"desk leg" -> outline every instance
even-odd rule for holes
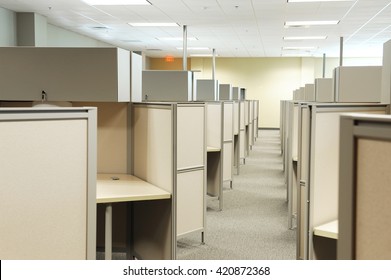
[[[105,213],[105,260],[111,260],[112,258],[112,205],[113,204],[110,203],[106,204]]]

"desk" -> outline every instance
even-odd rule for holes
[[[314,235],[334,239],[338,239],[338,220],[334,220],[334,221],[328,223],[315,227],[314,228]]]
[[[96,203],[105,203],[105,259],[111,259],[112,253],[112,203],[123,202],[142,201],[151,200],[170,199],[172,195],[168,192],[136,177],[131,175],[121,174],[97,174],[97,186]]]

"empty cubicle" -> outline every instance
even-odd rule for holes
[[[297,259],[335,259],[335,235],[325,235],[324,225],[338,219],[338,178],[339,168],[338,164],[339,156],[339,121],[341,113],[352,112],[360,112],[374,114],[384,114],[387,106],[377,103],[362,104],[358,103],[347,103],[343,104],[331,103],[301,103],[298,112],[298,133],[299,137],[298,150],[297,192],[298,234]]]
[[[390,170],[391,148],[391,116],[376,116],[356,114],[341,116],[340,135],[339,175],[339,226],[337,250],[337,259],[386,260],[391,260],[391,251],[389,245],[391,241],[391,215],[389,210],[391,193],[391,175]]]
[[[97,125],[96,109],[92,108],[1,108],[0,113],[0,128],[2,136],[0,138],[0,183],[1,187],[0,206],[0,259],[55,259],[59,260],[72,259],[95,259],[96,255],[96,132]]]

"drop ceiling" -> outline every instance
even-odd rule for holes
[[[381,57],[383,43],[391,39],[391,0],[368,0],[301,3],[287,3],[287,0],[148,0],[152,5],[134,6],[91,6],[80,0],[0,0],[1,7],[18,12],[35,12],[47,17],[48,23],[130,50],[141,51],[150,57],[182,56],[182,40],[159,40],[159,38],[182,38],[183,25],[187,25],[187,36],[194,39],[188,41],[188,55],[210,55],[214,48],[219,57],[270,57],[293,56],[310,56],[321,57],[324,53],[328,57],[338,57],[340,50],[340,38],[343,37],[345,57]],[[284,27],[286,21],[316,21],[340,21],[335,25],[302,26]],[[135,27],[128,24],[141,22],[173,22],[179,25],[172,27]],[[309,40],[298,38],[284,41],[283,37],[298,37],[308,36],[313,37],[326,36],[326,39],[313,38]]]

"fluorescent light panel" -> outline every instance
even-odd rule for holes
[[[136,27],[175,27],[180,26],[176,23],[172,22],[161,23],[163,22],[158,23],[146,22],[144,23],[127,23],[131,26]]]
[[[183,37],[159,37],[155,39],[158,39],[156,40],[167,41],[182,41],[183,39]],[[187,37],[187,40],[190,41],[194,41],[199,40],[195,37]]]
[[[152,4],[145,0],[81,0],[84,2],[88,4],[93,6],[106,5],[150,5]]]
[[[339,23],[339,20],[329,20],[327,21],[287,21],[285,22],[285,26],[303,26],[320,25],[335,25]]]
[[[316,47],[312,47],[313,46],[309,47],[284,47],[281,49],[286,50],[312,50],[316,49]]]
[[[288,3],[292,3],[307,2],[348,2],[357,1],[355,0],[287,0]]]
[[[283,40],[288,40],[286,41],[293,40],[323,40],[327,39],[327,36],[286,36],[288,37],[283,37]]]

